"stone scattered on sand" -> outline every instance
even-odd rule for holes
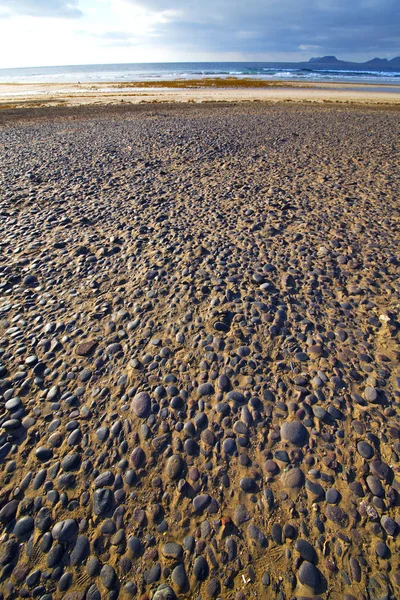
[[[251,104],[132,106],[118,106],[1,111],[0,141],[3,185],[0,214],[0,597],[78,600],[213,598],[337,598],[387,600],[400,597],[398,496],[400,492],[399,241],[399,180],[393,167],[399,163],[399,121],[397,111],[380,107]]]

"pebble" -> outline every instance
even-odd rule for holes
[[[146,418],[149,416],[151,408],[151,399],[149,395],[145,392],[141,392],[136,394],[132,401],[132,410],[137,417],[142,418]]]
[[[193,510],[196,512],[203,512],[208,505],[210,504],[211,498],[208,494],[200,494],[193,499]]]
[[[308,587],[314,593],[317,591],[320,585],[320,576],[318,570],[312,563],[305,560],[301,565],[298,574],[298,578],[301,584]]]
[[[209,568],[207,562],[203,556],[200,556],[195,559],[193,566],[193,573],[195,577],[198,581],[204,581],[207,577],[209,572]]]
[[[281,430],[281,435],[283,439],[297,446],[304,446],[307,442],[308,434],[306,429],[302,423],[298,421],[293,421],[291,422],[286,422],[282,425]]]
[[[167,475],[171,480],[175,480],[180,477],[185,465],[182,459],[179,455],[173,455],[168,459],[166,467],[166,471]]]
[[[304,474],[300,468],[296,467],[291,469],[286,472],[282,473],[280,480],[284,488],[294,489],[303,487],[305,482],[305,478]]]
[[[174,542],[167,542],[162,548],[162,552],[163,556],[167,558],[171,558],[177,560],[181,559],[183,555],[183,547],[178,544]]]
[[[30,535],[34,528],[34,518],[27,516],[19,519],[16,523],[13,529],[13,533],[19,538],[24,538]]]
[[[302,539],[298,539],[295,544],[295,548],[299,553],[302,559],[310,563],[317,564],[317,555],[312,545],[307,541]]]

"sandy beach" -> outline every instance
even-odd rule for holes
[[[94,83],[89,84],[57,83],[5,84],[0,82],[0,110],[15,107],[27,108],[32,107],[95,105],[106,105],[122,103],[136,104],[141,103],[162,103],[249,102],[275,102],[349,103],[400,106],[400,93],[393,87],[369,84],[323,83],[302,83],[279,81],[275,82],[229,78],[211,78],[204,80],[193,80],[123,83]]]
[[[68,85],[63,88],[0,85],[0,597],[81,600],[271,599],[394,600],[400,597],[399,529],[400,456],[399,235],[399,95],[338,87],[298,87],[100,90]]]

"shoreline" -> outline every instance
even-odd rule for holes
[[[111,104],[124,103],[136,104],[141,103],[168,103],[175,102],[182,103],[227,102],[276,102],[353,103],[367,105],[400,105],[400,92],[387,91],[388,86],[372,84],[292,82],[282,81],[276,82],[258,80],[209,78],[202,80],[184,80],[149,82],[77,83],[0,83],[0,110],[20,108]]]

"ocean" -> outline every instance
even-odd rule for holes
[[[315,82],[324,82],[375,83],[381,85],[400,86],[400,71],[366,69],[352,65],[348,68],[329,68],[311,63],[242,62],[202,63],[154,63],[110,64],[22,68],[12,69],[0,69],[0,83],[51,83],[126,82],[189,79],[199,79],[209,77],[222,77],[253,78],[273,81],[277,80]]]

